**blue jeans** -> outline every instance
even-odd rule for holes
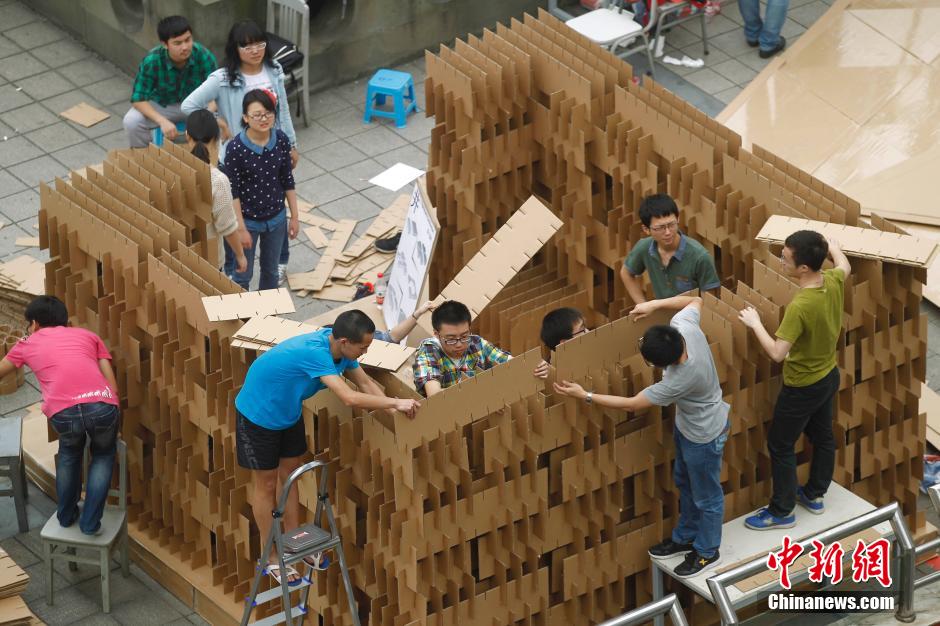
[[[681,544],[692,543],[695,550],[703,557],[711,558],[720,546],[724,509],[724,496],[720,480],[722,454],[730,429],[730,422],[718,437],[707,443],[694,443],[683,436],[678,428],[674,428],[675,458],[673,473],[674,481],[680,493],[680,515],[678,523],[672,534],[672,541]]]
[[[745,38],[749,41],[758,41],[761,50],[770,51],[778,45],[780,37],[780,32],[784,24],[790,0],[767,0],[767,6],[763,21],[761,20],[759,0],[737,0],[744,23]]]
[[[278,288],[278,277],[277,266],[283,258],[283,250],[287,248],[287,222],[286,211],[282,209],[279,214],[267,221],[258,221],[244,218],[244,223],[252,238],[252,247],[245,250],[248,268],[245,273],[236,272],[234,255],[226,242],[225,247],[225,262],[223,268],[225,274],[232,277],[235,282],[247,290],[253,275],[255,253],[260,241],[260,271],[259,290]]]
[[[111,481],[115,455],[120,411],[116,405],[99,402],[74,405],[57,413],[50,418],[50,423],[59,435],[59,450],[56,469],[57,517],[61,526],[68,528],[79,518],[79,528],[84,534],[94,534],[99,528]],[[85,503],[80,516],[78,504],[82,488],[82,467],[86,436],[90,441],[91,460],[88,471]]]

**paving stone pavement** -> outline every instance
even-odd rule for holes
[[[126,147],[121,120],[128,107],[132,77],[94,54],[67,33],[16,0],[0,0],[0,223],[0,261],[23,253],[48,261],[47,251],[14,246],[17,236],[37,236],[38,184],[68,175],[69,170],[100,162],[109,150]],[[333,219],[357,219],[356,235],[364,232],[373,218],[398,195],[370,185],[368,179],[399,161],[424,170],[433,121],[420,114],[411,116],[405,129],[397,129],[390,120],[377,119],[371,124],[362,123],[365,82],[364,78],[311,95],[310,126],[295,121],[302,158],[294,173],[299,196],[316,205],[314,213]],[[39,528],[55,510],[54,502],[31,484],[28,508],[31,532],[19,535],[12,506],[0,505],[0,545],[32,575],[25,597],[32,610],[49,624],[202,624],[206,623],[134,565],[128,579],[118,573],[112,579],[113,610],[109,616],[101,613],[96,568],[82,564],[76,574],[58,565],[53,575],[57,602],[51,607],[44,603],[44,578],[38,541]],[[732,2],[709,25],[711,51],[702,69],[656,67],[658,81],[713,117],[768,63],[744,44],[739,10]],[[793,0],[783,33],[792,43],[825,11],[831,0]],[[666,55],[700,57],[702,49],[697,22],[673,28],[667,37]],[[940,314],[933,305],[924,304],[929,321],[928,383],[940,392],[940,328]],[[26,384],[14,394],[0,397],[0,416],[18,415],[40,399],[36,378],[29,373]],[[61,111],[83,101],[110,113],[112,117],[88,129],[58,117]],[[301,234],[291,245],[290,271],[311,270],[321,255]],[[339,303],[295,297],[297,312],[290,316],[301,321],[335,307]],[[423,104],[425,71],[422,57],[398,67],[414,76],[419,105]],[[644,60],[641,55],[630,59],[642,72]],[[938,595],[930,588],[917,592]]]

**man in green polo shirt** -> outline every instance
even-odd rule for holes
[[[178,136],[177,123],[185,121],[180,105],[187,96],[204,82],[210,73],[216,69],[216,59],[211,51],[194,41],[190,23],[183,16],[171,16],[160,20],[157,31],[161,44],[153,48],[141,62],[134,82],[131,100],[132,107],[124,117],[123,123],[131,148],[144,148],[150,143],[152,130],[160,126],[165,137],[172,141]]]
[[[720,283],[712,258],[702,245],[679,231],[679,210],[673,199],[667,194],[654,194],[645,198],[639,208],[639,215],[646,235],[633,246],[620,271],[620,275],[629,295],[635,304],[646,302],[641,275],[648,271],[655,299],[670,298],[696,288],[705,291],[719,289]]]
[[[752,330],[763,349],[776,362],[783,362],[783,384],[776,401],[767,441],[771,461],[772,495],[768,505],[745,519],[745,525],[755,531],[794,527],[796,518],[793,512],[796,504],[817,515],[825,512],[823,498],[831,482],[835,465],[836,447],[833,431],[833,402],[841,382],[837,356],[843,323],[845,282],[851,271],[851,265],[838,243],[815,231],[801,229],[787,237],[780,259],[782,271],[798,281],[800,288],[787,307],[773,338],[766,330],[757,311],[751,306],[740,312],[740,319]],[[812,458],[807,482],[801,486],[798,481],[795,444],[804,432],[812,444]],[[833,269],[821,269],[828,256],[833,262]]]

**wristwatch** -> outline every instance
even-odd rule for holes
[[[589,392],[587,392],[585,399],[586,403],[588,404],[592,404],[593,398],[593,391]]]

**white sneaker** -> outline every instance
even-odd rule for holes
[[[286,282],[287,276],[287,264],[278,264],[278,286],[282,285]]]

